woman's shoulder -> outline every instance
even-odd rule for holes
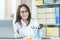
[[[17,22],[13,24],[15,25],[13,26],[19,27],[19,22]]]
[[[15,23],[14,24],[14,25],[18,25],[18,22],[17,22]]]

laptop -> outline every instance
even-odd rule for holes
[[[3,19],[5,20],[0,20],[0,38],[14,38],[14,34],[13,25],[13,21],[11,20],[7,20]]]

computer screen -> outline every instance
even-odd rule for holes
[[[10,38],[14,37],[13,25],[13,21],[11,20],[0,20],[0,38]]]

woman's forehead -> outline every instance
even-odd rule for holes
[[[22,11],[23,10],[24,11],[28,9],[25,7],[21,7],[20,11]]]

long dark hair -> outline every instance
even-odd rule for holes
[[[18,22],[20,22],[21,25],[21,19],[22,19],[20,15],[20,10],[22,7],[26,7],[26,8],[28,11],[29,15],[27,21],[28,19],[28,23],[27,26],[30,22],[31,18],[31,13],[29,7],[25,4],[21,4],[20,6],[19,4],[16,15],[16,19],[15,23]]]

